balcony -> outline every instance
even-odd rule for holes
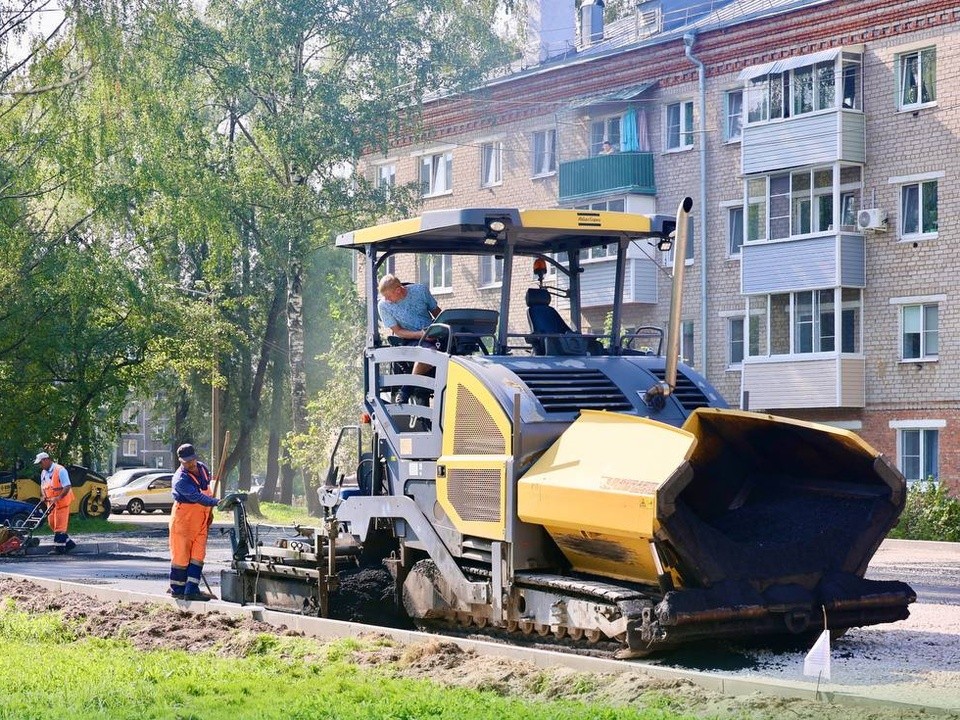
[[[656,195],[654,177],[653,154],[649,152],[625,152],[579,159],[560,163],[559,171],[559,202],[566,203],[617,193]]]
[[[744,126],[742,136],[742,173],[747,175],[772,171],[785,168],[833,163],[837,160],[863,164],[866,158],[865,143],[865,117],[862,112],[847,110],[830,110],[812,114],[806,114],[780,121]]]
[[[866,283],[865,242],[863,235],[852,233],[841,233],[779,241],[744,243],[741,249],[741,292],[745,295],[765,294],[837,287],[864,288]]]
[[[811,409],[822,408],[861,408],[865,406],[865,361],[862,355],[844,354],[819,355],[794,355],[775,357],[755,357],[745,358],[742,368],[742,387],[744,394],[749,393],[748,403],[751,410]]]

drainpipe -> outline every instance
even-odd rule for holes
[[[707,378],[707,239],[707,203],[706,134],[705,130],[706,108],[705,66],[692,52],[696,39],[695,32],[686,32],[683,37],[686,58],[698,67],[698,76],[699,113],[701,128],[699,135],[700,195],[700,235],[701,239],[700,252],[701,284],[701,349],[702,375]]]

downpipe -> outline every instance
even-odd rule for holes
[[[703,62],[692,53],[696,39],[696,33],[688,32],[683,35],[685,57],[698,67],[698,99],[700,123],[700,129],[698,141],[699,163],[699,187],[701,204],[700,221],[700,232],[701,306],[701,352],[702,374],[707,378],[707,319],[707,207],[706,194],[707,190],[706,141],[707,136],[705,131],[706,109],[705,67]]]

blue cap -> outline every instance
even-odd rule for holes
[[[197,456],[193,445],[188,443],[178,446],[177,455],[180,461],[188,461],[195,460]]]

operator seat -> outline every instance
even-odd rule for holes
[[[535,355],[599,355],[604,353],[603,346],[596,340],[573,332],[554,307],[550,305],[550,292],[544,288],[528,288],[526,294],[527,314],[532,334],[526,337]]]

